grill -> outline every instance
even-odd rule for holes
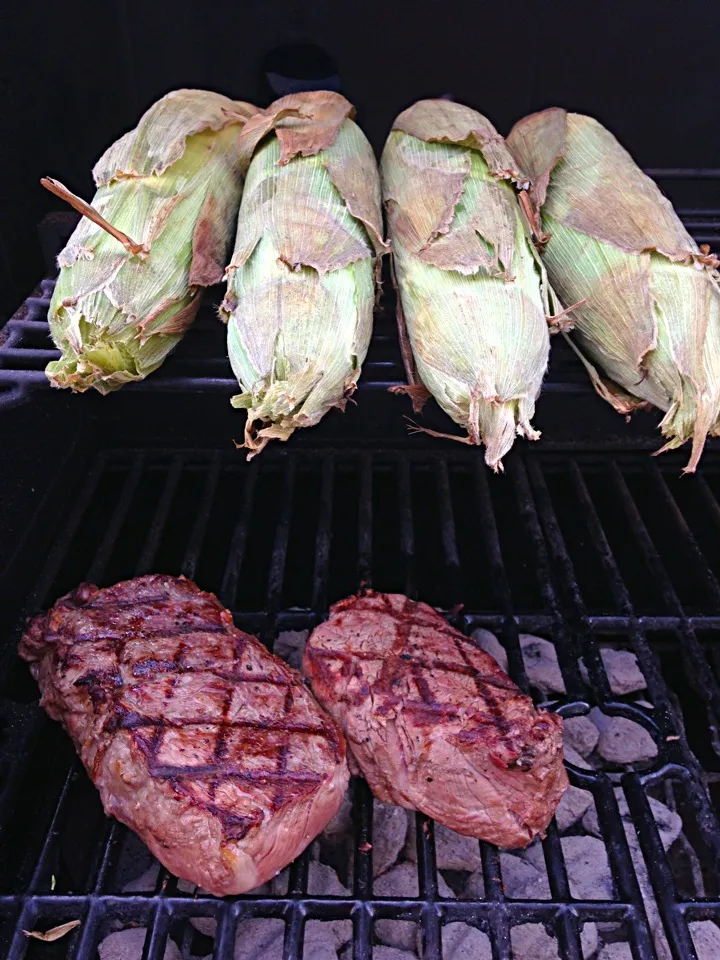
[[[549,439],[515,447],[500,478],[488,473],[477,450],[404,436],[402,402],[384,390],[402,377],[389,300],[378,322],[356,407],[246,464],[227,441],[241,429],[223,394],[235,389],[222,349],[222,331],[209,310],[172,359],[155,375],[108,398],[70,397],[44,389],[42,368],[48,359],[45,313],[53,282],[47,279],[7,325],[0,358],[8,453],[0,467],[5,574],[0,580],[0,622],[6,639],[0,664],[0,941],[7,957],[93,958],[106,936],[123,926],[147,929],[141,957],[233,957],[239,924],[260,917],[283,925],[274,957],[314,957],[316,924],[347,923],[347,959],[368,960],[382,922],[404,920],[418,935],[423,958],[519,958],[519,933],[544,931],[555,939],[558,957],[580,960],[599,931],[604,943],[627,942],[634,960],[706,958],[697,923],[720,919],[720,829],[714,812],[720,792],[720,458],[709,450],[697,478],[681,478],[682,452],[653,460],[646,453],[658,444],[642,417],[629,429],[593,396],[569,354],[558,346],[537,417]],[[416,877],[415,893],[378,894],[372,796],[362,780],[352,783],[352,829],[339,870],[345,893],[318,891],[313,878],[317,850],[309,849],[291,866],[281,890],[221,900],[188,888],[161,869],[144,893],[126,889],[150,864],[149,854],[127,829],[108,819],[66,736],[38,707],[36,686],[14,652],[24,618],[85,579],[104,584],[151,571],[185,574],[218,595],[239,625],[272,646],[282,632],[312,629],[326,614],[329,603],[366,585],[423,599],[440,608],[462,631],[492,630],[507,651],[510,675],[537,701],[569,718],[588,715],[629,720],[654,744],[655,758],[568,765],[572,785],[590,792],[608,873],[592,885],[599,866],[576,854],[587,831],[579,822],[561,830],[556,823],[528,859],[544,878],[545,892],[521,896],[511,887],[508,856],[481,842],[476,849],[478,894],[460,890],[459,871],[439,867],[446,838],[422,815],[415,816],[415,849],[402,853]],[[543,691],[523,643],[527,633],[553,641],[564,690]],[[632,652],[643,676],[643,689],[618,693],[607,651]],[[685,215],[701,242],[716,240],[720,213],[698,205]],[[53,944],[26,938],[24,930],[46,930],[73,919],[82,923]],[[461,954],[449,935],[465,924],[489,939]],[[669,846],[660,807],[683,822]]]

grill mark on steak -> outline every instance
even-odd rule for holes
[[[233,688],[229,687],[224,698],[221,710],[222,723],[217,731],[214,748],[214,763],[219,767],[227,751],[228,720],[233,698]],[[233,674],[236,670],[246,645],[240,638],[234,638],[233,647]],[[220,781],[215,777],[211,782],[209,789],[209,796],[214,802]]]
[[[236,720],[230,722],[220,723],[214,717],[204,717],[191,720],[185,719],[171,719],[148,717],[119,707],[117,715],[107,722],[105,729],[109,732],[120,730],[128,730],[161,726],[166,729],[190,729],[194,727],[215,726],[226,732],[236,729],[255,730],[266,733],[282,732],[289,733],[306,733],[327,739],[329,735],[326,728],[312,724],[252,721]]]
[[[453,634],[452,638],[453,644],[472,678],[479,695],[487,704],[489,712],[497,724],[499,730],[505,735],[508,731],[510,726],[502,708],[500,701],[481,676],[470,660],[457,635]]]
[[[418,669],[464,675],[474,678],[476,674],[475,668],[464,663],[446,663],[438,659],[431,660],[405,653],[400,653],[398,659]],[[377,654],[356,650],[351,653],[339,650],[319,650],[313,650],[313,657],[332,661],[339,660],[350,665],[355,661],[370,662],[375,662],[379,659]],[[516,686],[510,678],[494,677],[484,679],[483,684],[503,690],[514,691]]]
[[[505,735],[509,725],[497,698],[491,689],[492,686],[515,692],[517,688],[510,678],[498,677],[482,678],[470,660],[462,644],[465,637],[449,625],[444,629],[437,629],[433,622],[433,631],[449,638],[462,662],[449,664],[436,659],[430,660],[405,652],[414,628],[413,615],[418,604],[406,596],[400,612],[393,608],[388,595],[375,594],[383,603],[383,613],[393,621],[395,636],[390,650],[384,655],[382,670],[374,685],[384,701],[377,708],[380,713],[388,713],[398,706],[423,718],[425,722],[443,719],[455,719],[458,715],[458,707],[437,701],[424,674],[426,670],[468,676],[473,680],[479,695],[488,707],[489,715],[480,713],[478,719],[480,725],[496,726]],[[341,660],[346,675],[350,672],[354,661],[378,662],[378,653],[367,653],[361,650],[349,652],[332,650],[312,649],[313,658],[332,661]],[[411,671],[420,699],[412,700],[394,693],[393,686],[398,677],[397,660],[403,661]],[[360,696],[368,694],[362,689]]]
[[[222,780],[268,786],[272,791],[269,808],[274,811],[293,798],[295,787],[307,788],[323,781],[319,773],[288,771],[287,766],[292,744],[290,738],[308,736],[319,737],[336,763],[341,761],[344,753],[337,729],[327,722],[300,722],[287,719],[293,705],[293,682],[285,675],[258,671],[249,663],[244,671],[240,669],[242,659],[252,639],[235,628],[231,617],[214,597],[200,593],[191,581],[182,581],[198,595],[205,615],[201,621],[182,622],[184,617],[194,617],[197,606],[193,602],[178,604],[167,591],[126,599],[96,597],[94,586],[84,584],[55,604],[54,611],[81,612],[89,608],[108,617],[97,622],[97,631],[73,633],[72,624],[43,632],[43,640],[67,647],[57,659],[63,669],[86,661],[75,647],[100,643],[108,646],[105,652],[119,666],[109,669],[91,669],[74,681],[73,687],[86,688],[95,712],[101,710],[107,717],[101,728],[109,737],[98,745],[93,766],[97,772],[115,733],[127,730],[145,758],[150,776],[170,782],[175,790],[190,797],[192,780],[210,781],[206,806],[229,828],[236,839],[253,825],[254,819],[236,815],[214,800]],[[120,666],[125,666],[127,644],[160,640],[177,641],[171,657],[147,657],[129,664],[132,677],[142,683],[162,678],[166,679],[161,704],[152,716],[124,707],[121,699],[126,688]],[[217,679],[228,685],[218,714],[190,718],[168,716],[178,695],[179,681],[187,674]],[[214,739],[211,762],[179,765],[163,762],[161,755],[168,731],[192,730],[201,727],[212,728]],[[245,730],[249,741],[255,736],[286,735],[286,743],[273,744],[268,770],[235,770],[228,756],[228,738],[233,730]],[[234,696],[240,687],[285,687],[282,712],[273,720],[229,718]],[[227,636],[232,642],[233,657],[224,668],[209,669],[186,662],[186,655],[194,642],[206,635]],[[148,611],[171,622],[161,629],[145,630]],[[112,613],[123,610],[123,628],[113,630]],[[180,613],[169,613],[157,605],[167,604]],[[218,613],[216,622],[206,618],[209,612]],[[139,616],[126,616],[135,607]]]
[[[276,762],[276,772],[278,777],[277,786],[273,798],[273,803],[278,806],[284,801],[285,794],[282,788],[282,783],[280,778],[284,777],[287,766],[287,761],[289,745],[287,744],[281,744],[278,750]],[[288,684],[283,704],[283,723],[289,714],[293,704],[292,689]]]
[[[63,630],[46,634],[45,639],[49,642],[64,640],[71,640],[74,646],[97,642],[101,640],[120,640],[127,637],[131,639],[153,640],[172,639],[179,635],[191,636],[195,634],[226,634],[228,629],[225,624],[194,623],[190,624],[177,624],[160,630],[147,630],[139,626],[127,627],[119,631],[106,633],[98,632],[79,634],[67,633]],[[130,607],[129,603],[124,606]]]

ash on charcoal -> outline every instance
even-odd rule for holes
[[[478,839],[464,836],[441,824],[436,823],[434,829],[436,860],[437,869],[446,870],[472,872],[480,868],[482,864]],[[414,863],[417,862],[416,827],[416,817],[411,814],[407,834],[407,839],[404,852],[406,859]]]
[[[284,660],[291,666],[297,670],[301,670],[303,653],[309,634],[309,630],[294,631],[284,631],[278,634],[273,647],[273,653],[277,656]]]
[[[217,922],[214,917],[192,916],[189,919],[191,924],[197,931],[205,936],[213,938],[215,937],[217,926]]]
[[[565,693],[565,687],[555,648],[550,641],[533,635],[521,634],[519,639],[527,676],[530,683],[540,691],[544,693]]]
[[[537,899],[541,900],[550,899],[550,891],[544,864],[541,870],[531,862],[511,853],[500,852],[500,860],[502,883],[506,896],[512,899],[521,899],[526,900]]]
[[[312,845],[311,850],[311,855],[332,867],[345,882],[351,882],[354,866],[354,829],[352,819],[352,804],[350,793],[346,792],[338,811]]]
[[[414,952],[403,950],[385,945],[374,945],[372,954],[373,960],[418,960],[417,954]],[[340,955],[340,960],[353,960],[353,945],[349,944]]]
[[[649,796],[648,800],[651,811],[656,822],[664,849],[668,849],[680,834],[683,826],[682,818],[663,803]],[[633,827],[633,822],[624,793],[621,788],[616,788],[615,793],[623,823],[631,828],[630,832],[626,831],[631,846],[636,846],[639,852],[639,842]],[[601,832],[597,812],[594,806],[583,817],[583,827],[588,833],[601,838]]]
[[[408,812],[403,808],[374,799],[373,805],[372,858],[374,877],[386,872],[398,859],[405,845],[408,828]],[[352,805],[347,795],[338,812],[319,837],[315,845],[319,859],[334,869],[340,877],[350,882],[352,876],[354,863],[354,827],[352,821]]]
[[[334,839],[350,835],[353,829],[352,818],[352,801],[349,792],[346,792],[344,796],[339,809],[320,834],[321,838]]]
[[[484,881],[482,869],[478,869],[468,876],[463,886],[460,891],[460,895],[468,899],[475,899],[479,900],[483,899],[485,895],[484,888]]]
[[[485,933],[467,924],[460,922],[455,922],[443,926],[441,932],[443,956],[444,960],[492,960],[492,951],[489,938]]]
[[[487,653],[494,659],[505,673],[509,672],[508,658],[507,653],[502,645],[495,635],[489,631],[480,628],[473,631],[471,635],[472,639]]]
[[[160,864],[156,862],[142,874],[124,885],[122,889],[122,893],[153,893],[158,881],[160,870]],[[178,888],[181,889],[180,885],[183,881],[178,881]]]
[[[623,828],[629,848],[634,870],[643,901],[651,933],[657,954],[657,960],[672,960],[668,943],[666,938],[644,859],[641,853],[637,835],[631,820],[623,820]],[[599,924],[601,934],[605,934],[605,924]]]
[[[303,960],[337,960],[337,952],[330,943],[307,943],[306,940],[303,951]]]
[[[402,863],[392,868],[384,874],[375,879],[373,883],[373,895],[377,897],[412,898],[419,896],[416,864]],[[418,929],[416,923],[400,920],[380,919],[375,922],[375,933],[378,939],[387,945],[410,951],[417,949]],[[454,894],[440,874],[438,880],[438,892],[442,898],[452,898]]]
[[[597,746],[599,735],[598,729],[588,716],[579,716],[565,719],[563,726],[563,740],[566,752],[569,747],[583,757],[589,756]]]
[[[531,923],[512,926],[510,933],[514,960],[560,960],[560,954],[557,940],[547,932],[542,924]],[[594,923],[585,923],[580,933],[582,953],[584,958],[590,957],[597,951],[598,943],[598,936],[597,929]]]
[[[282,920],[266,918],[254,918],[242,922],[238,925],[236,937],[234,960],[282,960],[283,954],[284,930],[285,925]]]
[[[591,765],[572,747],[566,744],[564,746],[564,760],[581,769],[589,770],[592,769]]]
[[[142,956],[147,929],[143,928],[129,928],[111,933],[98,944],[98,953],[101,960],[135,960]],[[163,960],[181,960],[181,954],[175,942],[168,937],[163,954]]]
[[[614,892],[610,869],[605,844],[600,840],[593,837],[575,836],[562,838],[561,843],[568,876],[571,894],[575,899],[603,900],[612,899]]]
[[[544,852],[542,840],[537,837],[529,846],[524,849],[515,852],[511,855],[520,858],[534,866],[539,872],[544,873],[546,869]]]
[[[307,891],[312,896],[326,896],[345,897],[349,896],[349,891],[339,880],[334,870],[326,865],[318,862],[311,862],[309,866]],[[274,881],[273,883],[273,892],[275,892]],[[287,880],[284,887],[287,889]]]
[[[214,917],[194,916],[188,918],[192,926],[200,933],[208,937],[214,937],[216,933],[217,922]],[[178,880],[178,888],[181,892],[193,894],[204,897],[212,897],[212,894],[202,888],[195,885],[188,881]],[[271,893],[271,882],[267,882],[245,893],[245,895],[263,896]]]
[[[349,897],[349,891],[340,881],[335,871],[327,865],[321,862],[311,861],[308,866],[308,875],[307,894],[313,896]],[[324,938],[333,943],[336,949],[341,946],[351,935],[348,931],[348,921],[335,920],[320,923]],[[288,890],[289,872],[287,868],[274,877],[271,883],[271,892],[273,896],[285,896]]]
[[[615,695],[625,695],[644,690],[646,686],[645,679],[639,667],[636,655],[630,651],[611,648],[601,648],[600,653],[611,690]]]
[[[564,832],[571,828],[585,815],[589,808],[594,809],[593,796],[591,792],[571,785],[562,797],[555,814],[556,823],[559,831]]]
[[[415,817],[403,808],[380,801],[376,799],[373,804],[373,844],[372,848],[373,864],[373,874],[377,876],[387,871],[397,860],[405,845],[408,832],[408,818],[414,825]]]
[[[310,956],[308,951],[311,947],[320,950],[328,948],[333,951],[332,960],[336,960],[337,950],[352,939],[353,932],[351,920],[339,920],[329,921],[311,920],[306,923],[304,939],[304,957]],[[322,960],[318,955],[317,960]]]
[[[658,753],[657,747],[650,733],[636,722],[622,716],[608,716],[595,707],[590,711],[590,718],[599,730],[597,752],[603,759],[612,764],[623,765],[647,761],[656,757]]]
[[[714,922],[710,921],[696,921],[689,924],[691,934],[699,960],[717,960],[720,956],[720,930]]]
[[[618,942],[605,945],[601,950],[598,956],[598,960],[633,960],[631,948],[628,943],[622,942]]]

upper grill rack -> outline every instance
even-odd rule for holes
[[[656,958],[648,915],[650,886],[675,960],[696,958],[687,922],[720,918],[720,831],[707,790],[707,775],[720,769],[717,732],[720,703],[715,657],[720,616],[720,558],[714,543],[720,518],[720,464],[709,456],[702,477],[679,480],[677,457],[658,465],[644,454],[577,458],[532,451],[508,457],[506,477],[495,478],[465,449],[437,456],[421,451],[274,453],[246,466],[232,456],[186,450],[122,449],[88,453],[59,475],[47,498],[56,505],[53,524],[31,526],[13,561],[13,584],[3,584],[3,607],[14,603],[25,570],[26,613],[47,605],[84,578],[104,583],[156,569],[193,576],[232,609],[237,624],[271,643],[279,630],[309,628],[326,614],[328,602],[365,584],[418,596],[443,608],[465,632],[485,626],[501,636],[515,681],[543,700],[528,682],[518,636],[527,630],[553,639],[567,692],[548,703],[568,718],[594,707],[633,720],[649,732],[659,752],[653,763],[606,772],[570,766],[571,783],[592,792],[612,874],[614,895],[606,900],[572,896],[574,876],[555,825],[542,846],[551,895],[546,899],[516,900],[505,895],[501,859],[493,846],[479,844],[486,895],[471,900],[440,897],[433,824],[417,816],[418,896],[382,898],[372,894],[372,799],[363,783],[354,784],[355,866],[348,897],[308,894],[309,853],[291,867],[286,895],[226,899],[187,894],[163,871],[152,894],[121,893],[134,843],[126,828],[103,818],[97,798],[64,736],[35,705],[36,689],[10,650],[0,682],[4,779],[0,789],[0,905],[10,959],[45,954],[89,959],[117,922],[149,928],[143,957],[161,958],[169,935],[187,960],[197,952],[190,916],[218,919],[214,957],[232,958],[237,924],[251,916],[285,920],[284,959],[300,958],[308,921],[352,920],[354,960],[368,960],[376,920],[399,917],[417,925],[427,960],[441,958],[443,929],[451,922],[470,922],[489,935],[494,959],[511,960],[512,928],[521,923],[547,923],[563,958],[581,959],[580,935],[588,924],[618,922],[636,960]],[[648,801],[660,790],[675,798],[684,818],[688,860],[697,868],[689,881],[666,853]],[[635,652],[647,686],[644,702],[612,693],[599,646],[608,641]],[[73,918],[83,924],[52,947],[28,942],[22,930],[52,927]],[[643,860],[632,856],[613,787],[621,785]],[[39,578],[29,572],[46,544],[51,547]]]
[[[49,336],[47,313],[55,281],[49,278],[44,280],[0,331],[0,409],[16,405],[27,399],[30,391],[51,388],[43,370],[49,362],[60,357]],[[159,392],[212,391],[231,396],[238,388],[227,358],[224,327],[216,315],[215,305],[209,297],[201,307],[197,321],[162,367],[143,381],[125,386],[122,391]],[[720,245],[720,209],[711,205],[715,198],[710,190],[720,175],[720,171],[712,169],[659,169],[647,171],[672,195],[688,205],[678,207],[681,218],[698,243]],[[372,343],[359,386],[364,391],[387,388],[405,381],[393,320],[394,312],[392,285],[386,281],[383,306],[377,313]],[[592,388],[580,363],[561,338],[555,338],[549,373],[543,388],[544,392],[590,393]]]

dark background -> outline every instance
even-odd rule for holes
[[[408,4],[377,0],[257,0],[253,3],[175,0],[68,0],[64,3],[6,3],[0,8],[0,322],[23,300],[44,270],[36,231],[39,219],[62,204],[37,185],[41,174],[53,175],[87,198],[92,196],[91,166],[107,145],[135,123],[141,112],[166,91],[183,86],[208,87],[264,106],[270,98],[262,79],[262,59],[271,49],[288,42],[311,41],[321,46],[337,63],[344,93],[357,105],[358,119],[378,151],[395,114],[418,97],[448,94],[484,112],[503,133],[525,112],[556,104],[594,114],[612,129],[644,167],[720,166],[720,128],[717,105],[720,4],[715,0],[633,0],[592,3],[527,0],[487,3],[464,0],[417,0]]]

